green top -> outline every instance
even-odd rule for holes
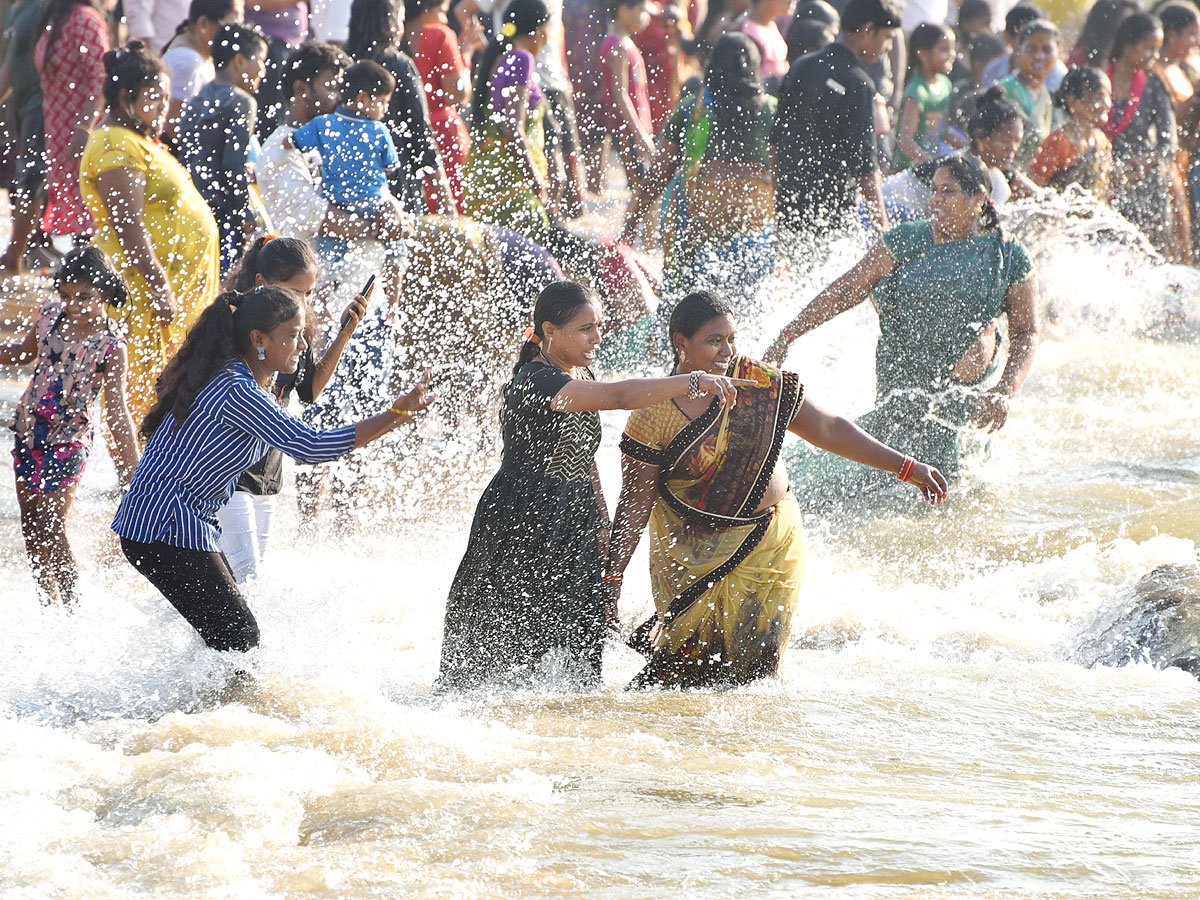
[[[33,57],[35,48],[40,35],[39,26],[43,10],[42,0],[24,0],[10,8],[4,22],[4,60],[9,65],[12,94],[10,102],[19,117],[23,117],[41,108],[42,103],[41,85]]]
[[[1018,73],[1014,72],[996,83],[1004,90],[1008,99],[1017,105],[1025,120],[1025,131],[1015,159],[1016,165],[1023,170],[1027,170],[1032,162],[1038,147],[1052,130],[1053,104],[1051,94],[1044,84],[1036,98],[1020,78]]]
[[[680,102],[664,124],[661,140],[680,147],[684,152],[687,168],[701,159],[756,163],[763,166],[770,166],[770,138],[777,106],[777,98],[767,95],[750,129],[724,135],[720,129],[713,128],[711,106],[706,98],[697,115],[697,97],[687,97]]]
[[[918,111],[918,122],[914,140],[920,146],[936,155],[937,146],[942,139],[952,91],[952,81],[945,75],[937,74],[932,81],[927,81],[918,75],[910,80],[904,89],[901,107],[902,111],[906,101],[910,99],[916,103]],[[898,145],[894,154],[894,163],[899,168],[907,168],[913,162]]]
[[[900,224],[883,235],[883,243],[896,261],[895,269],[879,281],[872,295],[880,318],[881,336],[876,350],[877,392],[881,398],[895,389],[933,390],[947,384],[950,374],[979,335],[1004,311],[1008,289],[1032,276],[1033,266],[1022,243],[995,230],[958,241],[935,243],[928,220]]]

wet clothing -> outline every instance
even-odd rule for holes
[[[275,495],[282,490],[283,469],[282,464],[282,451],[270,446],[262,459],[244,472],[238,481],[236,490],[256,495]],[[315,373],[315,363],[310,346],[301,353],[296,372],[291,374],[278,374],[276,378],[276,397],[282,409],[286,409],[293,389],[303,403],[309,404],[313,403],[313,380]]]
[[[1160,253],[1169,251],[1171,242],[1170,168],[1176,158],[1177,140],[1175,114],[1167,88],[1158,77],[1139,70],[1134,79],[1129,96],[1123,100],[1115,98],[1108,122],[1103,129],[1112,142],[1113,164],[1113,205],[1127,219],[1139,228]]]
[[[804,572],[805,542],[797,504],[789,492],[776,506],[757,511],[775,470],[784,437],[803,401],[803,389],[794,373],[785,373],[742,356],[733,359],[726,374],[756,382],[756,387],[740,387],[738,404],[729,410],[715,400],[696,419],[690,419],[671,401],[631,413],[621,443],[623,454],[658,469],[658,494],[650,519],[650,576],[657,616],[636,632],[632,643],[649,657],[646,667],[632,682],[637,688],[653,684],[686,687],[745,683],[775,673],[786,646]],[[651,646],[647,636],[656,621],[664,626]]]
[[[243,361],[231,359],[196,396],[186,420],[178,425],[170,412],[152,435],[133,477],[129,492],[123,497],[111,528],[121,536],[147,543],[158,541],[193,550],[220,552],[216,510],[230,499],[240,475],[274,446],[307,463],[328,462],[353,450],[356,432],[353,424],[319,433],[281,409],[277,401],[256,382]]]
[[[468,215],[482,222],[503,226],[519,232],[544,245],[548,244],[549,218],[533,183],[529,180],[510,143],[495,120],[490,116],[485,122],[475,124],[473,149],[464,171],[463,186],[464,207]],[[513,50],[501,58],[487,84],[492,110],[503,109],[502,92],[505,86],[522,85],[528,87],[529,93],[524,127],[526,140],[534,166],[543,181],[548,175],[543,125],[546,106],[543,94],[534,81],[534,57],[525,50]]]
[[[778,109],[771,138],[778,152],[778,176],[775,201],[779,224],[800,231],[845,227],[852,221],[856,209],[859,180],[877,170],[874,112],[876,88],[853,53],[846,46],[836,43],[819,52],[796,60],[780,87]]]
[[[774,270],[775,230],[775,196],[770,164],[770,138],[776,115],[776,98],[763,95],[760,106],[738,127],[717,127],[707,91],[701,98],[691,97],[684,101],[668,120],[660,139],[678,146],[681,163],[666,192],[663,215],[666,282],[671,297],[681,297],[694,290],[719,290],[741,315],[757,314],[756,301],[759,286]]]
[[[884,443],[952,476],[959,470],[959,434],[971,419],[975,401],[1000,364],[1001,355],[999,342],[989,370],[974,384],[961,384],[950,375],[980,334],[1005,312],[1009,288],[1033,276],[1033,268],[1023,244],[995,230],[958,241],[935,243],[929,221],[898,224],[884,235],[883,243],[896,261],[893,271],[880,280],[873,293],[881,330],[876,351],[876,409],[857,420],[859,426]],[[827,489],[849,493],[892,476],[794,445],[788,457],[788,472],[800,498],[807,498]]]
[[[198,633],[208,647],[220,651],[244,652],[258,645],[260,636],[257,623],[238,587],[228,562],[221,552],[181,548],[162,541],[144,542],[122,537],[120,541],[122,552],[130,563],[160,591],[176,610]]]
[[[30,490],[39,493],[49,493],[78,482],[82,476],[94,437],[94,410],[102,388],[104,375],[113,355],[125,341],[111,322],[86,339],[68,340],[60,330],[66,310],[58,296],[44,302],[35,325],[37,356],[31,380],[16,407],[14,418],[15,445],[12,452],[17,479]]]
[[[504,445],[501,467],[484,492],[476,510],[467,550],[454,578],[447,604],[439,681],[442,688],[459,689],[476,687],[489,682],[527,681],[548,655],[585,686],[599,685],[604,621],[600,591],[600,563],[597,532],[608,524],[600,520],[592,477],[601,431],[597,412],[558,413],[551,409],[551,400],[572,378],[560,369],[533,360],[521,368],[506,391],[502,421]]]

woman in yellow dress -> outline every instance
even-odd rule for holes
[[[623,453],[622,491],[614,517],[604,584],[609,588],[608,617],[613,622],[624,570],[645,526],[650,523],[650,572],[656,615],[637,630],[630,643],[650,658],[631,686],[697,687],[746,683],[775,673],[786,646],[804,572],[805,544],[799,508],[777,459],[787,430],[821,448],[866,465],[896,473],[900,480],[916,486],[932,504],[945,498],[946,481],[940,472],[875,440],[845,418],[825,412],[806,399],[797,376],[737,354],[734,317],[728,304],[707,291],[686,296],[671,314],[670,333],[678,373],[711,373],[755,381],[758,387],[739,387],[736,403],[728,409],[701,395],[667,402],[631,413],[620,445]]]
[[[219,238],[214,218],[187,173],[157,138],[165,121],[170,83],[161,62],[136,41],[104,55],[107,116],[90,136],[81,161],[81,194],[95,224],[94,243],[110,255],[129,287],[129,302],[115,314],[127,334],[129,358],[127,388],[130,411],[136,424],[154,402],[157,376],[182,342],[188,327],[215,297],[219,286]]]

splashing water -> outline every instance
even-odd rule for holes
[[[1136,602],[1129,588],[1158,564],[1194,564],[1200,525],[1200,365],[1194,273],[1166,268],[1106,222],[1016,208],[1007,224],[1031,243],[1053,319],[1009,423],[939,511],[901,494],[879,509],[854,508],[809,522],[808,578],[781,678],[735,692],[621,693],[640,659],[615,643],[607,649],[605,691],[585,696],[562,689],[550,665],[539,688],[514,695],[432,699],[443,606],[479,491],[496,464],[492,414],[472,411],[381,442],[342,528],[300,533],[289,486],[261,576],[246,589],[264,636],[250,661],[257,683],[228,686],[227,669],[123,560],[107,527],[114,505],[112,467],[99,452],[86,476],[70,527],[82,570],[81,609],[73,616],[38,609],[21,548],[12,490],[0,492],[0,840],[0,897],[645,897],[661,891],[696,897],[1190,898],[1200,893],[1197,772],[1200,684],[1150,657],[1116,669],[1078,652],[1120,616],[1110,608]],[[870,408],[876,323],[866,304],[796,343],[790,361],[816,402],[850,415]],[[742,323],[744,349],[752,352],[862,248],[847,242],[800,282],[784,271],[763,285],[764,320]],[[606,414],[600,466],[611,504],[618,490],[620,414]],[[621,614],[639,618],[650,605],[644,548],[632,563]],[[441,379],[471,371],[472,360],[460,358]]]

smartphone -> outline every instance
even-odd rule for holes
[[[359,294],[368,301],[375,281],[375,274],[370,275]],[[345,329],[351,322],[351,317],[348,312],[343,318],[341,325],[341,329]]]

